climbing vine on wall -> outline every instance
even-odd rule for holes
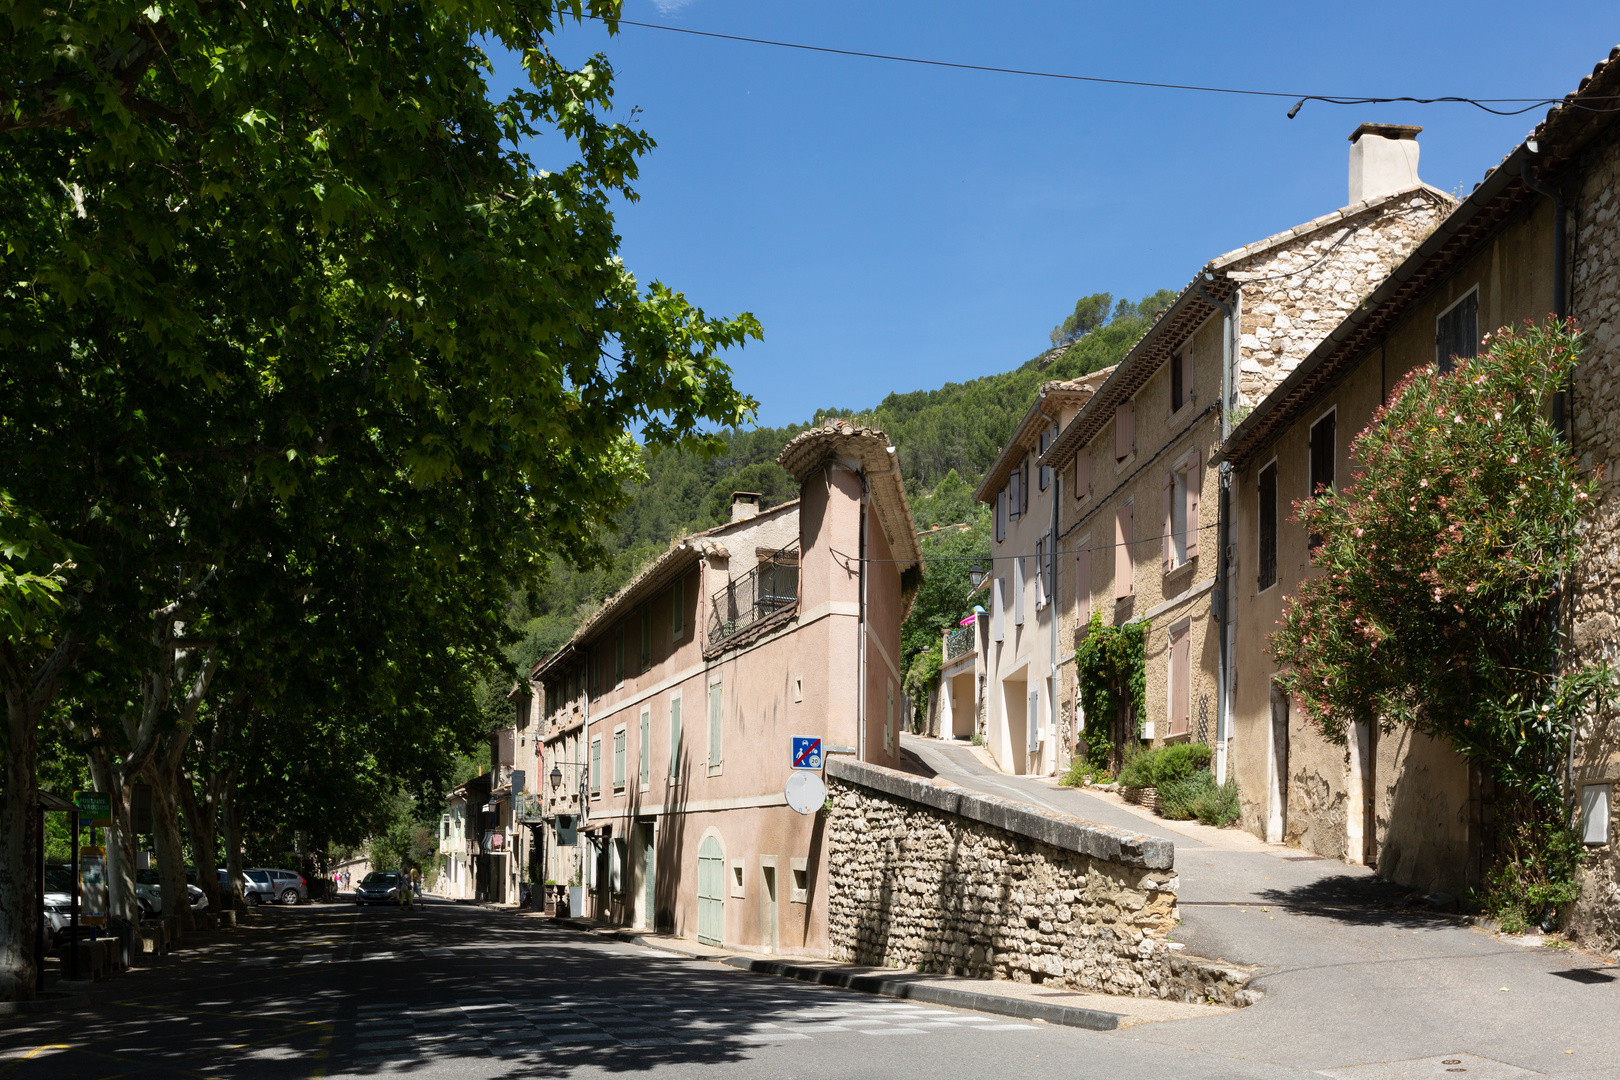
[[[1145,650],[1149,624],[1147,620],[1116,626],[1105,625],[1098,610],[1093,616],[1076,648],[1077,675],[1081,707],[1085,720],[1083,735],[1089,760],[1103,764],[1111,749],[1111,725],[1121,705],[1127,703],[1133,705],[1139,733],[1141,720],[1146,712]]]

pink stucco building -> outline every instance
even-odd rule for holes
[[[790,809],[784,794],[794,737],[818,737],[826,750],[885,765],[897,764],[902,705],[900,629],[921,574],[920,551],[894,452],[882,432],[832,421],[795,437],[777,459],[800,482],[800,498],[763,511],[754,497],[739,494],[730,523],[677,540],[531,673],[542,744],[541,778],[545,878],[582,889],[585,913],[613,924],[660,929],[728,947],[788,954],[826,954],[825,818]]]

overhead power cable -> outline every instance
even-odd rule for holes
[[[1592,101],[1616,101],[1617,95],[1596,96],[1577,101],[1551,97],[1475,98],[1460,96],[1421,97],[1404,96],[1304,94],[1289,92],[1126,79],[974,64],[822,46],[623,19],[617,19],[616,24],[699,37],[826,54],[942,68],[1098,84],[1296,100],[1287,117],[1293,119],[1308,100],[1337,105],[1363,105],[1393,103],[1432,104],[1452,103],[1467,104],[1498,116],[1520,115],[1544,106],[1556,105],[1597,113],[1620,112],[1620,107],[1608,108],[1593,106]],[[601,16],[584,16],[604,21]],[[1513,108],[1499,108],[1494,106],[1518,106]]]

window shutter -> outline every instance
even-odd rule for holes
[[[1092,553],[1084,549],[1089,547],[1089,538],[1080,543],[1081,550],[1076,557],[1076,623],[1078,628],[1089,621],[1091,613],[1091,573]]]
[[[708,763],[710,768],[719,767],[722,761],[721,747],[722,727],[722,685],[717,683],[709,687],[709,752]]]
[[[1021,477],[1020,489],[1021,493],[1020,516],[1025,516],[1028,512],[1030,481],[1028,461],[1026,457],[1019,470]]]
[[[992,639],[998,642],[1004,641],[1005,636],[1004,625],[1005,591],[1006,582],[1005,577],[993,578],[992,591]]]
[[[622,729],[613,733],[613,785],[615,789],[621,789],[625,786],[626,774],[626,750],[627,732]]]
[[[1001,542],[1005,541],[1008,505],[1008,491],[1004,489],[996,495],[995,520],[995,542]]]
[[[601,739],[592,739],[590,754],[590,779],[589,788],[592,795],[599,795],[601,790]]]
[[[1131,455],[1134,448],[1134,401],[1127,401],[1116,407],[1115,426],[1116,460],[1122,460]]]
[[[1036,607],[1038,611],[1043,609],[1046,603],[1045,574],[1046,540],[1044,536],[1037,540],[1036,553]]]
[[[1163,513],[1164,526],[1162,533],[1162,567],[1165,574],[1173,568],[1173,500],[1175,475],[1173,470],[1166,473],[1164,478]]]
[[[1176,735],[1188,733],[1190,724],[1190,629],[1184,629],[1172,637],[1170,652],[1171,671],[1170,684],[1170,697],[1169,734]]]
[[[670,741],[670,759],[669,776],[671,780],[677,780],[679,776],[680,761],[682,749],[682,724],[681,713],[682,699],[678,696],[672,699],[670,705],[671,736]]]
[[[1091,482],[1091,463],[1089,450],[1081,450],[1076,456],[1075,464],[1076,468],[1074,497],[1078,500],[1084,498],[1089,494]]]
[[[1133,528],[1133,505],[1127,504],[1116,512],[1115,535],[1115,600],[1131,596],[1134,591],[1134,566],[1132,550]]]
[[[1009,518],[1016,519],[1021,516],[1022,498],[1022,480],[1021,469],[1015,469],[1009,475]]]
[[[1188,561],[1198,557],[1200,528],[1199,509],[1202,481],[1201,452],[1196,448],[1189,453],[1186,466],[1187,488],[1187,503],[1186,512],[1187,532],[1186,551]]]
[[[640,716],[640,727],[638,736],[639,786],[646,787],[650,782],[650,710],[643,709]]]
[[[1015,625],[1022,625],[1024,621],[1024,608],[1025,574],[1023,556],[1018,556],[1013,559],[1014,569],[1014,592],[1013,601]]]

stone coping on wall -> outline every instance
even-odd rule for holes
[[[1061,849],[1126,865],[1166,871],[1174,868],[1174,844],[1169,840],[1144,836],[1091,822],[1069,814],[969,790],[941,780],[924,778],[841,756],[827,758],[826,776],[972,820]]]

